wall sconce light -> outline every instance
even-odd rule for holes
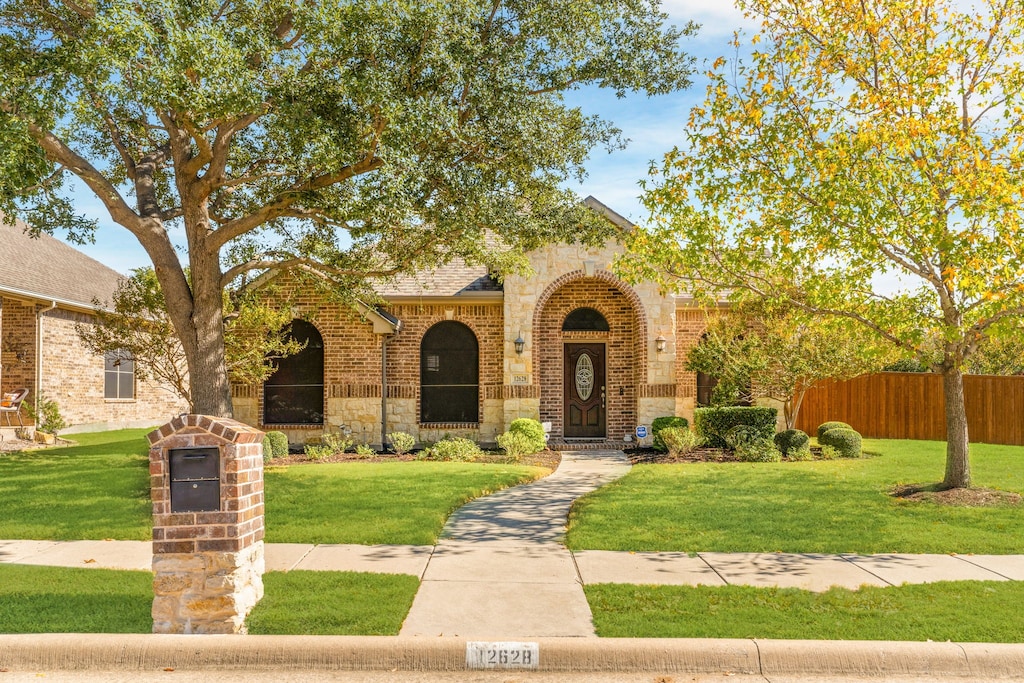
[[[525,341],[522,336],[522,332],[520,330],[519,334],[513,343],[514,343],[515,351],[517,355],[522,355],[524,351],[525,345]]]
[[[660,334],[655,340],[656,346],[656,350],[659,354],[665,352],[666,348],[667,341],[665,337]]]

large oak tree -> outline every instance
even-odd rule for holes
[[[1024,232],[1022,228],[1024,140],[1024,4],[1017,0],[740,0],[739,5],[763,27],[749,43],[750,58],[718,61],[712,69],[706,102],[693,110],[686,128],[686,144],[668,154],[658,183],[645,196],[655,218],[636,246],[653,257],[654,270],[687,279],[684,286],[698,292],[730,290],[732,296],[785,300],[808,311],[858,321],[942,373],[947,431],[945,487],[970,486],[969,445],[962,379],[965,364],[987,335],[1015,328],[1001,323],[1024,315]],[[942,340],[935,356],[933,339]]]
[[[662,94],[686,85],[690,66],[678,43],[693,27],[669,28],[656,0],[416,0],[0,0],[0,211],[22,217],[37,231],[63,227],[82,238],[93,227],[77,215],[64,181],[76,175],[148,253],[186,357],[194,410],[215,415],[232,414],[224,354],[222,290],[267,270],[300,268],[349,289],[360,282],[442,262],[457,255],[492,265],[548,240],[597,238],[606,225],[560,185],[583,174],[583,163],[593,148],[622,144],[612,125],[563,104],[562,92],[585,85]],[[186,250],[180,260],[168,232],[181,228]]]

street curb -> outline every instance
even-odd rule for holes
[[[704,674],[857,676],[881,679],[902,676],[961,677],[988,680],[1024,680],[1024,644],[953,643],[870,641],[801,641],[729,639],[639,639],[547,638],[523,640],[538,645],[538,670],[550,672],[646,672]],[[390,637],[97,634],[0,634],[0,671],[15,672],[94,671],[269,671],[467,671],[467,639],[458,638],[418,638]]]

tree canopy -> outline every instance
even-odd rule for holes
[[[232,413],[223,351],[222,289],[272,269],[303,269],[347,292],[366,280],[463,257],[498,265],[548,240],[601,238],[609,228],[560,185],[584,174],[584,160],[595,147],[615,148],[623,143],[612,124],[563,104],[562,92],[585,85],[657,94],[687,86],[691,63],[678,44],[694,27],[669,27],[655,0],[520,0],[473,2],[378,0],[0,0],[0,211],[25,219],[35,231],[65,228],[83,240],[94,227],[77,213],[65,180],[76,175],[105,206],[112,219],[139,240],[151,260],[192,375],[211,379],[191,391],[196,411],[220,415]],[[176,253],[168,230],[183,228],[185,254]]]
[[[967,424],[963,404],[962,369],[985,337],[1010,328],[999,323],[1024,315],[1024,231],[1022,225],[1024,126],[1024,6],[1017,0],[980,0],[972,4],[943,0],[739,0],[739,7],[761,22],[761,31],[747,41],[738,35],[733,48],[750,50],[749,58],[715,62],[704,104],[692,110],[681,146],[669,152],[645,198],[654,220],[636,239],[635,250],[654,258],[625,266],[636,274],[657,274],[695,292],[728,291],[734,299],[757,297],[787,301],[809,311],[858,321],[943,374],[948,441],[945,486],[970,485]],[[928,339],[942,340],[936,358]]]

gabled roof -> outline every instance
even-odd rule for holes
[[[405,297],[427,298],[434,297],[471,296],[476,298],[500,295],[503,290],[502,286],[497,280],[492,278],[485,266],[469,266],[461,258],[434,269],[400,277],[374,287],[377,294],[386,299],[392,300]]]
[[[26,300],[39,300],[90,311],[95,308],[93,299],[108,304],[124,276],[46,233],[32,239],[25,231],[26,225],[18,220],[13,225],[0,215],[0,294]]]

